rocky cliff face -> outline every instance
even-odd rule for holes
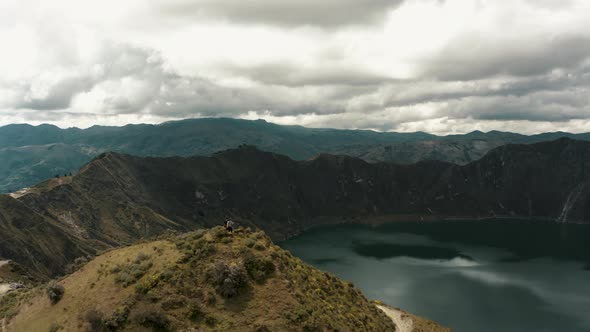
[[[277,240],[299,232],[307,226],[329,222],[360,222],[376,218],[441,219],[451,217],[479,218],[484,217],[544,218],[565,222],[590,222],[588,175],[590,143],[565,139],[555,141],[530,145],[510,145],[497,148],[480,160],[463,166],[434,161],[426,161],[411,165],[373,164],[352,157],[323,155],[307,161],[295,161],[280,155],[261,151],[248,146],[215,154],[211,157],[171,158],[143,158],[114,153],[103,154],[84,167],[76,176],[60,185],[48,185],[16,199],[5,196],[0,200],[0,228],[8,240],[0,241],[0,256],[17,261],[42,272],[56,273],[68,259],[171,230],[183,231],[221,223],[224,217],[230,217],[244,225],[260,227]],[[32,259],[29,254],[34,249],[41,252]],[[52,243],[38,244],[44,241],[56,241]],[[48,240],[46,234],[54,234]]]

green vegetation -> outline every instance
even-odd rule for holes
[[[81,269],[59,281],[67,290],[55,305],[33,293],[28,301],[13,301],[11,310],[15,312],[9,321],[9,329],[22,330],[35,330],[42,326],[58,326],[64,330],[111,331],[136,330],[169,331],[196,329],[200,331],[333,331],[394,331],[394,326],[391,320],[364,297],[359,290],[331,275],[314,269],[273,244],[264,233],[240,229],[230,235],[220,226],[209,230],[171,236],[167,239],[111,251],[89,262]]]
[[[294,159],[304,160],[321,153],[344,154],[359,157],[369,161],[391,161],[399,163],[411,163],[423,160],[442,160],[463,164],[480,158],[490,149],[507,143],[530,143],[555,139],[563,136],[584,140],[590,140],[589,134],[550,133],[531,136],[498,132],[483,133],[479,132],[443,137],[422,133],[385,133],[357,130],[329,130],[277,125],[263,121],[218,119],[199,119],[171,122],[156,126],[148,125],[133,125],[121,127],[105,127],[95,126],[89,129],[60,129],[54,126],[44,125],[35,127],[27,125],[12,125],[0,127],[0,180],[0,193],[14,191],[53,177],[56,173],[63,174],[78,170],[82,165],[104,151],[116,151],[137,155],[164,156],[182,156],[207,155],[242,144],[255,145],[261,149],[286,155]]]
[[[230,298],[243,292],[246,288],[248,282],[246,272],[242,264],[238,264],[234,263],[230,265],[224,262],[217,262],[212,265],[207,274],[208,279],[216,287],[217,293],[226,298]]]
[[[46,289],[46,293],[51,303],[51,304],[55,304],[59,302],[62,298],[64,294],[65,290],[64,286],[61,285],[54,281],[53,281],[48,284]]]
[[[111,273],[116,273],[115,281],[125,287],[135,283],[153,266],[150,256],[144,253],[140,253],[131,263],[125,264],[119,264],[115,266],[111,269]]]

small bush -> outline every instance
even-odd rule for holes
[[[256,332],[271,332],[271,330],[265,325],[257,325],[254,330]]]
[[[61,285],[57,284],[57,282],[53,281],[51,281],[48,285],[46,291],[48,297],[52,305],[53,304],[57,304],[62,298],[65,292],[65,288]]]
[[[107,328],[112,331],[115,331],[123,328],[127,321],[129,313],[129,306],[121,306],[114,311],[110,317],[103,318],[103,322],[106,327]]]
[[[219,240],[230,235],[223,227],[213,227],[210,232],[212,233],[213,237]]]
[[[188,318],[191,320],[196,321],[202,319],[205,315],[204,311],[203,310],[199,304],[195,302],[191,302],[188,307]]]
[[[56,323],[53,323],[49,326],[48,331],[49,332],[57,332],[63,329],[63,327],[61,325]]]
[[[244,266],[248,274],[251,278],[257,282],[263,282],[273,274],[275,270],[275,265],[271,260],[264,258],[259,258],[252,254],[249,254],[244,259]]]
[[[110,272],[118,274],[115,277],[115,282],[120,283],[123,287],[127,287],[134,283],[142,277],[153,265],[149,255],[143,254],[145,253],[140,253],[132,262],[126,265],[118,265],[112,268]]]
[[[74,260],[74,264],[78,265],[79,266],[86,264],[88,261],[88,259],[87,258],[82,256],[83,257],[79,257]]]
[[[175,296],[171,296],[171,297],[166,299],[162,301],[161,306],[162,309],[167,311],[177,309],[182,307],[186,305],[186,301],[183,297]]]
[[[88,324],[88,330],[91,332],[100,332],[107,331],[107,327],[104,322],[104,314],[101,312],[93,309],[91,310],[90,310],[86,313],[85,318]]]
[[[254,246],[254,250],[255,248],[256,250],[261,251],[266,250],[266,246],[262,243],[261,242],[257,242]]]
[[[142,262],[150,259],[150,256],[144,253],[139,253],[136,257],[134,261],[135,264],[138,264]]]
[[[167,269],[160,273],[160,276],[159,276],[161,280],[165,281],[169,280],[174,276],[174,272],[171,267],[168,267]]]
[[[193,246],[192,247],[192,252],[194,257],[200,259],[208,257],[213,254],[214,254],[216,250],[214,245],[211,244],[205,241],[200,240],[200,241],[195,242]]]
[[[141,311],[135,313],[133,320],[139,324],[145,327],[152,328],[158,330],[166,331],[169,330],[171,323],[170,319],[163,313],[161,311],[152,309]]]
[[[207,292],[205,296],[205,303],[209,305],[214,305],[217,301],[217,299],[214,293],[210,292]]]
[[[213,317],[212,316],[209,316],[205,317],[205,324],[211,327],[217,324],[217,320]]]
[[[249,238],[245,240],[245,243],[247,247],[252,248],[256,243],[256,241],[250,238]]]
[[[217,292],[222,296],[226,298],[230,298],[239,294],[247,288],[247,274],[243,266],[235,264],[229,265],[224,262],[218,262],[212,266],[208,272],[208,277],[216,287]]]
[[[135,287],[136,293],[141,294],[147,294],[147,293],[158,285],[160,280],[160,276],[158,275],[152,275],[143,279],[143,281],[135,285]]]

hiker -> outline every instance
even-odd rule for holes
[[[226,229],[229,233],[233,233],[233,229],[234,223],[233,221],[228,219],[227,221],[226,219]]]

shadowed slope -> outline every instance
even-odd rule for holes
[[[53,179],[16,200],[3,195],[0,206],[3,215],[0,226],[8,238],[23,239],[8,245],[6,239],[0,257],[14,260],[28,267],[55,273],[68,259],[108,247],[131,243],[138,238],[156,235],[170,230],[185,231],[222,223],[223,217],[230,216],[239,223],[262,228],[274,238],[281,239],[298,233],[307,227],[324,223],[389,221],[397,219],[438,220],[451,217],[478,218],[500,217],[553,219],[562,222],[586,222],[590,220],[590,188],[588,184],[590,143],[562,139],[557,141],[528,145],[510,145],[493,150],[481,160],[462,166],[432,161],[410,165],[372,164],[351,157],[322,155],[308,161],[295,161],[283,156],[258,150],[248,146],[215,154],[211,157],[171,158],[145,158],[113,153],[103,154],[84,167],[78,174],[69,180]],[[46,232],[58,232],[51,239],[58,242],[49,247],[61,248],[58,257],[43,248],[41,236]],[[21,221],[37,220],[33,228],[13,226]],[[43,252],[33,261],[25,254],[35,249]]]

